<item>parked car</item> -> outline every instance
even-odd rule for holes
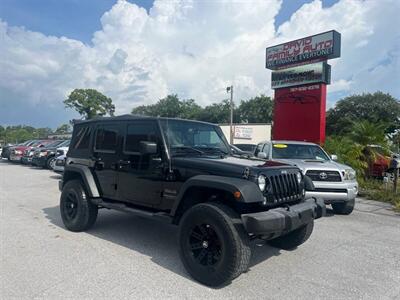
[[[3,150],[1,154],[1,157],[5,158],[9,160],[10,160],[11,151],[13,147],[20,146],[30,146],[28,145],[32,143],[36,140],[28,140],[23,143],[17,144],[10,144],[10,143],[3,147]]]
[[[311,178],[316,189],[312,191],[307,191],[307,196],[314,197],[318,197],[324,199],[326,204],[331,204],[335,213],[340,214],[349,214],[353,211],[355,203],[355,199],[358,193],[358,184],[356,178],[356,172],[349,166],[336,162],[337,156],[330,157],[319,145],[311,143],[292,141],[276,141],[259,142],[255,151],[255,156],[261,158],[279,161],[297,166],[302,170],[303,174]]]
[[[55,157],[57,152],[57,148],[59,147],[63,147],[63,145],[69,143],[69,141],[63,140],[54,140],[53,142],[49,144],[44,147],[41,147],[35,150],[32,159],[32,165],[44,168],[51,169],[55,160]]]
[[[20,144],[16,145],[9,148],[10,153],[9,154],[9,160],[13,162],[20,162],[24,154],[25,150],[29,149],[34,146],[41,143],[37,140],[30,140]]]
[[[64,169],[67,156],[64,154],[65,155],[58,156],[55,160],[55,162],[52,169],[53,169],[53,171],[57,173],[61,173],[64,172]]]
[[[193,278],[209,286],[218,286],[228,283],[248,269],[251,253],[249,240],[255,238],[267,239],[271,245],[285,249],[293,249],[306,241],[312,233],[315,219],[325,215],[325,205],[322,199],[305,199],[306,181],[298,168],[277,162],[267,162],[256,158],[250,159],[237,155],[233,155],[221,129],[218,125],[203,122],[161,118],[126,116],[101,118],[75,123],[72,138],[62,179],[59,184],[61,192],[60,205],[61,217],[66,229],[77,232],[86,230],[94,225],[99,208],[116,209],[180,226],[179,237],[180,254],[184,267]]]
[[[250,154],[253,154],[257,145],[253,144],[234,144],[234,146],[235,146],[241,150]]]
[[[45,139],[47,140],[36,140],[31,143],[26,147],[20,160],[21,163],[24,164],[31,164],[32,162],[33,154],[36,149],[39,149],[45,147],[54,141],[55,140],[51,140]]]

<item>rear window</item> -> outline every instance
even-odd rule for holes
[[[90,138],[91,128],[87,126],[79,128],[75,138],[73,144],[71,148],[74,149],[80,150],[89,149]]]
[[[106,126],[98,128],[96,134],[95,147],[95,151],[104,152],[115,152],[117,147],[117,143],[118,131],[117,127],[112,125],[110,126]]]

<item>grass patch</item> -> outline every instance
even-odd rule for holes
[[[394,207],[394,211],[400,212],[400,183],[398,183],[398,188],[397,193],[394,193],[393,188],[393,184],[390,183],[386,184],[381,181],[375,180],[359,180],[360,187],[359,196],[369,199],[384,202],[391,203]]]

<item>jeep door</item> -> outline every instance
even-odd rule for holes
[[[97,125],[95,134],[93,154],[94,166],[94,171],[100,186],[102,197],[113,199],[115,199],[117,194],[116,192],[117,188],[117,163],[119,156],[119,150],[122,138],[122,129],[119,123],[102,123]]]
[[[160,203],[161,199],[162,184],[164,179],[164,166],[162,154],[162,142],[158,124],[155,120],[135,120],[126,123],[124,128],[125,132],[119,165],[118,182],[118,196],[120,200],[150,207]],[[142,154],[140,146],[140,142],[146,142],[157,143],[157,149],[155,154]]]

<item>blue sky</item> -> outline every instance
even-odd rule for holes
[[[132,0],[128,2],[109,0],[0,0],[0,124],[21,124],[55,127],[77,116],[74,112],[63,108],[61,102],[73,87],[93,87],[112,97],[117,107],[117,113],[126,113],[136,105],[152,103],[169,93],[176,93],[185,98],[195,98],[200,104],[205,105],[223,99],[223,87],[233,82],[237,87],[237,102],[261,93],[273,95],[269,85],[270,72],[264,69],[263,50],[269,45],[332,29],[342,32],[342,58],[333,61],[333,84],[329,87],[328,106],[332,106],[340,97],[359,92],[372,92],[380,89],[399,97],[399,88],[394,86],[394,78],[398,76],[399,36],[395,29],[400,25],[394,12],[400,1],[384,0],[387,5],[378,5],[377,1],[341,0],[277,0],[236,2],[232,4],[219,1],[197,1],[193,4],[181,3],[176,5],[169,1]]]
[[[23,26],[30,30],[44,33],[48,35],[64,36],[82,41],[86,43],[91,43],[91,39],[94,32],[101,29],[100,18],[107,11],[115,4],[116,0],[16,0],[0,0],[0,17],[10,25],[15,26]],[[300,8],[303,4],[312,2],[312,0],[284,0],[275,21],[277,27],[289,19],[292,14]],[[134,3],[144,8],[149,11],[153,4],[153,0],[129,0],[129,2]],[[323,0],[323,6],[328,7],[337,2],[337,0]]]

